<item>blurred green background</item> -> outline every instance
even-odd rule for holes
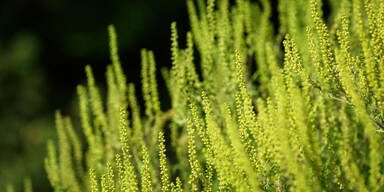
[[[170,25],[171,21],[177,21],[181,37],[188,29],[188,17],[184,0],[120,0],[116,1],[66,0],[42,0],[38,1],[18,0],[0,0],[0,191],[4,191],[7,184],[12,184],[17,191],[21,191],[24,178],[30,177],[34,186],[34,191],[51,191],[45,173],[43,162],[46,149],[45,145],[47,138],[55,138],[54,115],[54,110],[61,109],[63,113],[75,118],[76,124],[77,112],[76,85],[85,81],[84,66],[91,63],[100,86],[104,85],[105,66],[110,62],[109,56],[107,26],[111,23],[115,25],[118,36],[120,58],[129,82],[140,82],[140,48],[146,48],[154,50],[158,66],[170,66]]]

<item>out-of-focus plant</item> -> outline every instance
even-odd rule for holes
[[[33,177],[36,183],[44,183],[44,165],[41,160],[41,156],[45,154],[44,146],[48,136],[54,134],[49,127],[50,119],[52,115],[46,112],[47,105],[44,101],[46,87],[44,71],[39,66],[38,58],[40,47],[40,43],[38,39],[30,33],[15,33],[6,44],[1,44],[0,49],[0,133],[1,137],[0,144],[1,148],[0,153],[0,185],[3,191],[8,184],[13,184],[15,191],[21,190],[23,185],[23,177],[28,176]]]

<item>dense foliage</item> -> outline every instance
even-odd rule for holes
[[[142,94],[145,106],[140,108],[135,92],[135,85],[127,83],[123,70],[129,70],[129,65],[121,65],[118,57],[117,38],[113,26],[109,27],[112,64],[106,68],[107,96],[104,101],[97,86],[90,66],[86,66],[87,86],[77,86],[82,130],[87,144],[82,143],[69,118],[56,113],[57,141],[49,141],[45,165],[49,180],[55,191],[101,191],[105,192],[120,191],[342,191],[384,191],[383,162],[384,76],[384,3],[379,0],[350,0],[330,1],[331,13],[326,23],[323,17],[322,2],[318,0],[278,0],[279,27],[275,28],[271,21],[272,7],[268,0],[253,2],[246,0],[237,0],[233,6],[226,0],[193,1],[187,0],[192,31],[186,34],[186,47],[181,49],[175,22],[171,24],[172,59],[172,69],[161,69],[162,77],[166,82],[172,107],[167,109],[159,102],[158,81],[154,53],[147,50],[142,50]]]

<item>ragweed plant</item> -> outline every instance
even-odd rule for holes
[[[377,0],[351,0],[329,1],[331,13],[325,21],[321,0],[279,0],[277,6],[279,26],[275,27],[271,20],[273,10],[270,1],[262,0],[255,2],[248,0],[238,0],[233,4],[227,0],[187,1],[191,30],[186,34],[178,34],[176,22],[171,24],[171,69],[162,68],[161,72],[169,92],[171,107],[167,109],[161,107],[158,89],[155,53],[145,49],[141,52],[142,59],[141,82],[144,105],[139,107],[134,85],[127,82],[123,72],[126,67],[119,62],[117,36],[113,26],[109,26],[111,61],[106,70],[107,98],[102,98],[94,79],[91,67],[86,66],[87,85],[77,86],[82,131],[86,139],[86,144],[81,143],[78,135],[73,128],[70,118],[56,113],[57,140],[48,141],[45,165],[50,183],[55,191],[89,191],[96,192],[131,191],[160,191],[164,192],[199,191],[304,191],[384,191],[383,135],[384,127],[384,2]],[[185,47],[177,38],[181,35],[186,35]]]

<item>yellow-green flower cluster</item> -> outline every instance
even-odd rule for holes
[[[160,98],[156,73],[155,53],[144,48],[141,53],[141,87],[143,98],[136,98],[135,84],[127,83],[123,72],[127,65],[122,65],[118,57],[117,36],[114,27],[109,25],[111,62],[106,71],[107,97],[102,98],[90,66],[86,66],[87,86],[78,85],[79,108],[82,131],[87,143],[82,143],[77,129],[73,127],[70,119],[56,112],[57,141],[48,141],[45,165],[48,178],[55,191],[125,191],[197,192],[231,191],[384,191],[384,154],[383,150],[384,106],[384,2],[376,0],[354,0],[328,1],[331,13],[323,12],[325,4],[322,0],[279,0],[276,9],[271,1],[230,0],[187,0],[191,31],[179,35],[175,21],[171,25],[171,69],[162,68],[161,72],[170,96],[170,106],[167,110],[162,103],[166,99]],[[276,26],[272,21],[276,13],[280,26]],[[179,40],[179,36],[186,36],[185,47]],[[30,184],[26,181],[26,191],[30,191]],[[145,105],[138,106],[142,99]]]

